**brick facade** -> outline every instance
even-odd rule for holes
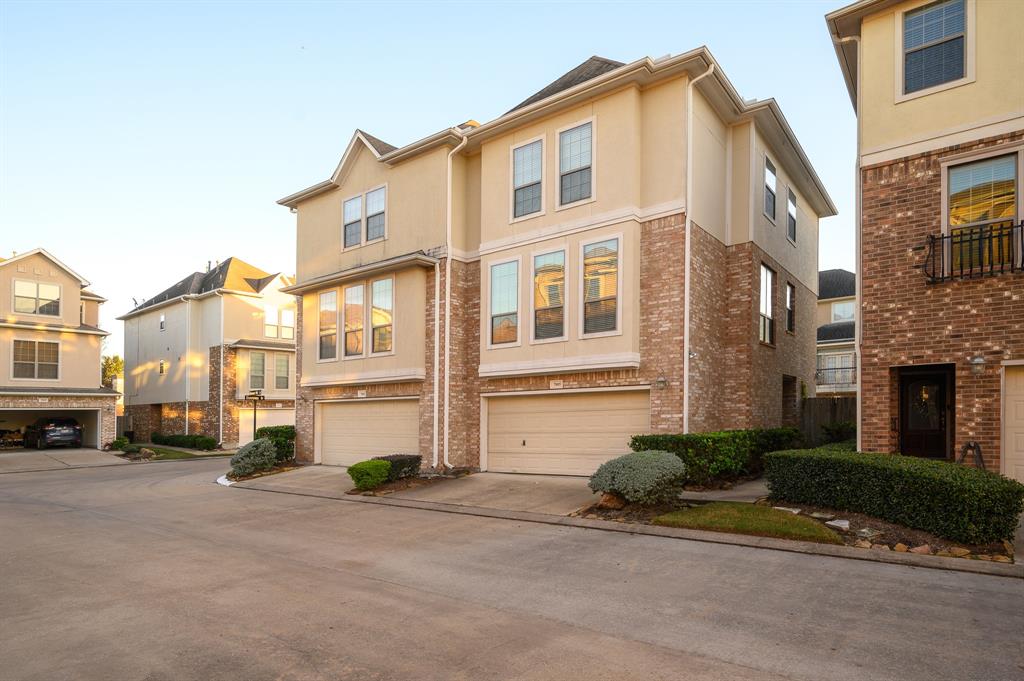
[[[31,395],[6,395],[0,396],[0,410],[9,409],[46,411],[44,410],[100,409],[99,422],[100,431],[99,444],[102,449],[110,445],[116,436],[116,396],[75,396],[54,394],[43,397]],[[86,423],[86,428],[91,427]]]
[[[861,348],[861,448],[867,451],[899,452],[898,367],[928,365],[954,365],[955,382],[953,450],[958,453],[965,442],[973,439],[981,445],[987,469],[1000,471],[1002,361],[1024,359],[1024,274],[1018,273],[968,280],[930,284],[923,273],[927,237],[942,232],[942,158],[1024,140],[1024,131],[1013,133],[862,168]],[[978,374],[973,371],[969,359],[981,356],[985,361]]]

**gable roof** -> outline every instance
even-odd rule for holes
[[[508,111],[507,114],[580,84],[621,67],[624,63],[597,56],[593,56],[588,59],[555,80]]]
[[[897,4],[904,0],[858,0],[851,4],[828,13],[825,17],[826,22],[854,110],[857,110],[857,98],[858,46],[856,41],[852,40],[843,41],[842,39],[860,36],[862,18]]]
[[[76,279],[78,280],[83,288],[91,283],[77,273],[65,264],[43,248],[37,248],[30,251],[15,255],[8,259],[4,260],[0,260],[0,266],[6,266],[13,263],[36,254],[42,255]]]
[[[377,156],[381,156],[397,149],[398,148],[377,138],[364,131],[357,129],[357,134],[361,135],[364,139],[372,148],[376,153]]]
[[[819,272],[818,296],[819,300],[847,297],[852,297],[856,295],[856,277],[855,273],[842,269],[831,269]]]
[[[125,319],[136,313],[185,296],[197,296],[222,290],[256,294],[262,292],[279,274],[270,274],[235,257],[230,257],[207,272],[194,272],[141,304],[118,319]]]

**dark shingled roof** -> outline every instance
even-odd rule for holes
[[[522,108],[579,84],[616,69],[624,65],[624,63],[597,56],[592,57],[563,75],[511,109],[507,113]]]
[[[856,274],[839,268],[819,272],[819,300],[823,300],[835,298],[851,297],[856,295]]]
[[[232,343],[231,347],[256,347],[269,349],[290,350],[295,350],[295,342],[248,339],[241,339]]]
[[[817,330],[817,339],[818,343],[827,342],[853,341],[855,336],[855,322],[851,321],[836,322],[819,326]]]
[[[278,275],[269,274],[234,257],[227,259],[206,273],[195,272],[136,307],[130,312],[135,312],[184,295],[197,295],[223,289],[259,293]]]
[[[360,129],[357,131],[372,145],[379,155],[384,155],[398,148],[379,139]]]

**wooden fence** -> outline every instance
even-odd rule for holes
[[[802,399],[800,428],[808,446],[816,446],[825,443],[825,436],[822,426],[846,421],[855,423],[857,419],[856,400],[855,395],[835,397],[817,397]]]

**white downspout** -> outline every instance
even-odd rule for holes
[[[218,446],[223,446],[223,426],[224,414],[223,409],[224,401],[223,397],[224,383],[224,298],[220,291],[215,292],[220,301],[220,322],[219,345],[220,362],[219,379],[219,400],[218,423],[219,430],[218,437]]]
[[[450,402],[450,326],[451,304],[451,263],[453,244],[452,232],[453,186],[453,157],[468,143],[468,139],[459,129],[452,129],[463,138],[458,145],[450,151],[447,157],[446,239],[445,262],[445,331],[444,335],[445,355],[444,388],[444,439],[443,460],[445,467],[449,468],[453,467],[449,460],[449,449],[450,433],[449,424]]]
[[[185,398],[184,402],[185,408],[185,417],[184,434],[189,435],[189,413],[190,391],[191,366],[190,362],[191,340],[191,319],[190,298],[185,297],[186,309],[186,336],[185,359],[186,368],[185,379]]]
[[[686,117],[686,179],[684,205],[686,213],[685,228],[684,283],[684,328],[683,351],[684,366],[683,375],[683,433],[689,433],[689,391],[690,355],[690,313],[692,217],[693,173],[693,103],[694,87],[697,82],[713,73],[715,65],[712,61],[704,73],[689,81],[687,86]]]
[[[432,468],[437,469],[439,454],[439,405],[438,401],[440,392],[439,380],[440,376],[440,348],[439,344],[440,332],[440,264],[435,262],[434,271],[435,286],[434,297],[434,335],[433,339],[434,345],[433,370],[433,423]]]

